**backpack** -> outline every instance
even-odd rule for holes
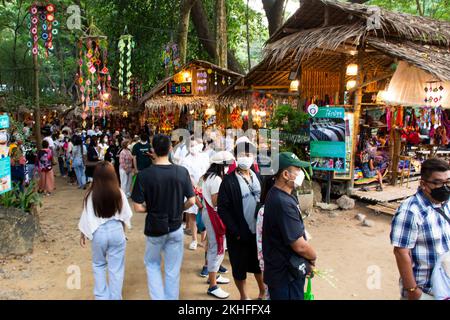
[[[49,152],[45,150],[41,150],[39,153],[38,159],[39,163],[39,167],[42,171],[47,172],[51,170],[52,170],[52,163],[51,156],[50,152]]]

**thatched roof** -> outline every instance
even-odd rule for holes
[[[183,66],[181,69],[182,70],[188,69],[193,66],[197,66],[206,68],[210,68],[218,71],[227,76],[229,76],[234,79],[243,77],[243,75],[227,69],[218,66],[209,62],[201,60],[192,60]],[[154,102],[162,102],[161,98],[155,96],[159,93],[165,89],[168,83],[174,79],[175,74],[174,74],[162,80],[155,86],[151,90],[144,94],[142,98],[138,102],[138,107],[145,103],[147,105],[149,103],[146,103],[149,99],[158,99]],[[200,97],[192,101],[200,101],[202,98],[204,101],[204,97]],[[170,97],[176,100],[181,100],[174,98],[177,96],[172,96]],[[183,99],[187,99],[190,97],[183,97]],[[167,98],[162,99],[168,99]]]
[[[329,51],[350,53],[356,49],[358,45],[365,43],[367,50],[374,49],[388,56],[406,61],[430,73],[441,80],[450,80],[450,23],[412,15],[379,9],[380,29],[375,30],[369,21],[374,14],[370,6],[327,0],[303,0],[300,9],[268,40],[265,50],[265,61],[273,65],[287,59],[293,59],[299,61],[308,61],[313,54],[325,54]]]

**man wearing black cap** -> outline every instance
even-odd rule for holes
[[[284,152],[279,154],[279,169],[275,177],[275,183],[268,193],[265,203],[262,238],[262,243],[264,263],[264,282],[268,285],[270,300],[304,300],[305,279],[317,257],[314,250],[306,240],[305,229],[301,216],[298,201],[292,194],[293,190],[303,183],[304,174],[301,168],[302,163],[294,153]]]

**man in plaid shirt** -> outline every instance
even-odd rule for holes
[[[450,192],[450,167],[448,162],[433,158],[425,161],[422,165],[420,187],[416,194],[403,202],[393,218],[390,237],[401,278],[401,295],[403,299],[414,300],[422,300],[433,299],[431,284],[431,276],[438,257],[450,250],[450,206],[449,202]]]

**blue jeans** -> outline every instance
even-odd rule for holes
[[[85,168],[82,159],[75,158],[73,161],[73,168],[75,172],[77,179],[79,187],[82,188],[86,183]]]
[[[304,296],[305,278],[300,278],[279,286],[275,288],[269,286],[269,294],[271,300],[304,300]]]
[[[146,248],[144,260],[147,272],[149,293],[152,300],[179,300],[180,273],[183,256],[183,235],[184,235],[182,226],[179,229],[166,235],[158,237],[146,237]],[[165,285],[164,287],[161,271],[161,254],[164,253],[164,261]]]
[[[92,258],[94,278],[94,295],[96,300],[122,300],[122,290],[124,277],[125,255],[126,241],[122,223],[117,220],[110,220],[99,227],[94,233],[92,243]],[[106,274],[108,268],[108,282]]]

